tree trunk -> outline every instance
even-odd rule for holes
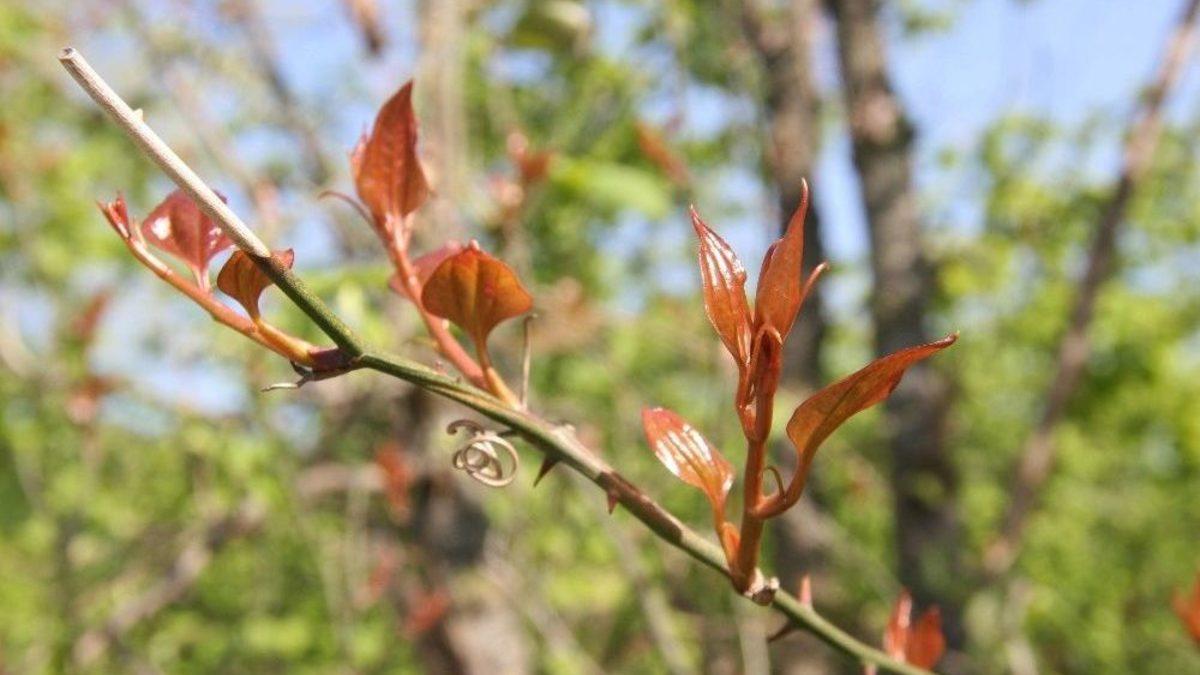
[[[875,348],[880,355],[930,340],[926,324],[929,303],[935,292],[935,273],[922,245],[920,216],[912,176],[913,131],[889,82],[879,2],[875,0],[828,0],[829,7],[836,20],[840,69],[856,167],[869,229],[873,277],[872,315],[875,329]],[[940,605],[950,646],[962,645],[962,594],[955,582],[960,577],[962,536],[956,505],[957,473],[946,440],[949,382],[934,368],[923,362],[910,370],[903,383],[887,402],[891,475],[895,505],[895,532],[900,577],[921,604],[935,602]]]

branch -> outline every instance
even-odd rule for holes
[[[350,330],[289,269],[275,263],[266,246],[164,142],[148,127],[91,67],[78,51],[68,47],[61,52],[59,60],[76,81],[153,162],[194,199],[242,251],[246,252],[285,294],[355,361],[356,366],[372,369],[408,382],[463,405],[512,430],[549,457],[562,461],[600,487],[659,537],[709,567],[729,577],[722,550],[680,521],[582,444],[566,428],[552,424],[524,410],[514,408],[498,398],[430,368],[381,351],[368,350]],[[929,672],[896,660],[842,631],[789,593],[779,591],[771,604],[800,628],[811,633],[835,649],[861,661],[897,673],[920,675]]]
[[[99,75],[75,49],[68,47],[61,52],[59,60],[76,81],[110,117],[160,169],[191,197],[204,212],[217,223],[238,248],[245,252],[268,277],[327,335],[351,358],[358,357],[364,351],[361,342],[340,319],[296,277],[292,271],[273,256],[265,244],[216,194],[129,106]]]
[[[1133,116],[1126,142],[1117,184],[1097,226],[1066,331],[1060,339],[1054,375],[1046,392],[1042,416],[1024,443],[1011,491],[1012,497],[1005,515],[1000,536],[988,548],[985,563],[988,573],[995,578],[1011,569],[1019,552],[1022,534],[1043,486],[1052,473],[1056,451],[1053,435],[1065,414],[1067,405],[1078,387],[1091,352],[1090,330],[1100,289],[1111,276],[1118,235],[1132,197],[1146,173],[1161,136],[1163,105],[1170,95],[1193,48],[1200,0],[1188,0],[1167,43],[1157,71]]]

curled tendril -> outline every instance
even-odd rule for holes
[[[474,480],[490,487],[502,487],[511,483],[515,478],[520,463],[518,454],[510,442],[495,432],[484,428],[474,421],[463,419],[452,422],[447,429],[447,433],[454,434],[460,429],[466,429],[472,432],[468,442],[454,453],[452,460],[453,467],[464,472]],[[501,460],[500,451],[507,455],[508,459],[507,463]]]

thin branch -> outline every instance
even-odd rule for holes
[[[138,147],[198,203],[239,248],[252,257],[291,300],[301,308],[332,339],[357,360],[355,364],[404,380],[469,408],[514,431],[535,448],[580,472],[661,538],[703,564],[729,577],[722,549],[689,528],[585,446],[571,432],[449,376],[403,358],[366,349],[354,334],[288,269],[274,263],[266,246],[167,145],[146,125],[73,48],[65,48],[58,58],[80,85],[134,141]],[[810,632],[830,646],[854,658],[892,672],[919,675],[929,671],[895,660],[841,630],[787,592],[777,592],[771,604],[802,629]]]
[[[216,194],[129,106],[99,75],[77,51],[69,47],[60,52],[59,60],[80,86],[167,176],[189,195],[204,212],[217,223],[234,244],[252,258],[257,266],[351,358],[363,354],[362,344],[346,325],[285,266],[273,256],[265,244]]]
[[[988,548],[986,566],[991,575],[998,576],[1010,569],[1018,555],[1025,526],[1037,502],[1041,489],[1052,473],[1056,452],[1054,435],[1066,412],[1067,405],[1078,387],[1091,353],[1090,330],[1100,289],[1112,275],[1118,237],[1132,198],[1149,167],[1161,135],[1163,108],[1180,76],[1194,45],[1197,15],[1200,11],[1200,0],[1188,0],[1166,45],[1156,73],[1133,116],[1125,145],[1118,181],[1097,226],[1066,331],[1060,339],[1054,375],[1046,392],[1042,416],[1024,444],[1011,491],[1012,495],[998,539]]]

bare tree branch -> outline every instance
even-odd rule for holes
[[[877,0],[826,0],[836,20],[839,62],[846,114],[870,237],[873,286],[871,307],[877,355],[929,340],[928,308],[936,293],[936,272],[923,243],[921,215],[913,175],[913,129],[889,76],[881,3]],[[965,548],[957,505],[957,471],[945,437],[950,388],[945,376],[927,361],[912,368],[897,391],[887,400],[887,429],[900,579],[921,603],[937,602],[941,607],[946,635],[951,646],[959,647],[965,638],[962,623],[961,551]]]
[[[1193,49],[1200,0],[1187,0],[1176,25],[1167,41],[1158,68],[1133,115],[1125,144],[1119,177],[1095,230],[1084,273],[1081,278],[1066,330],[1060,339],[1054,372],[1047,390],[1040,419],[1024,443],[1011,490],[1011,497],[999,537],[988,549],[985,563],[989,574],[999,575],[1011,568],[1019,552],[1022,534],[1043,486],[1052,473],[1056,454],[1054,435],[1079,384],[1091,353],[1090,331],[1100,290],[1112,274],[1118,238],[1131,200],[1150,164],[1161,136],[1163,108]]]

